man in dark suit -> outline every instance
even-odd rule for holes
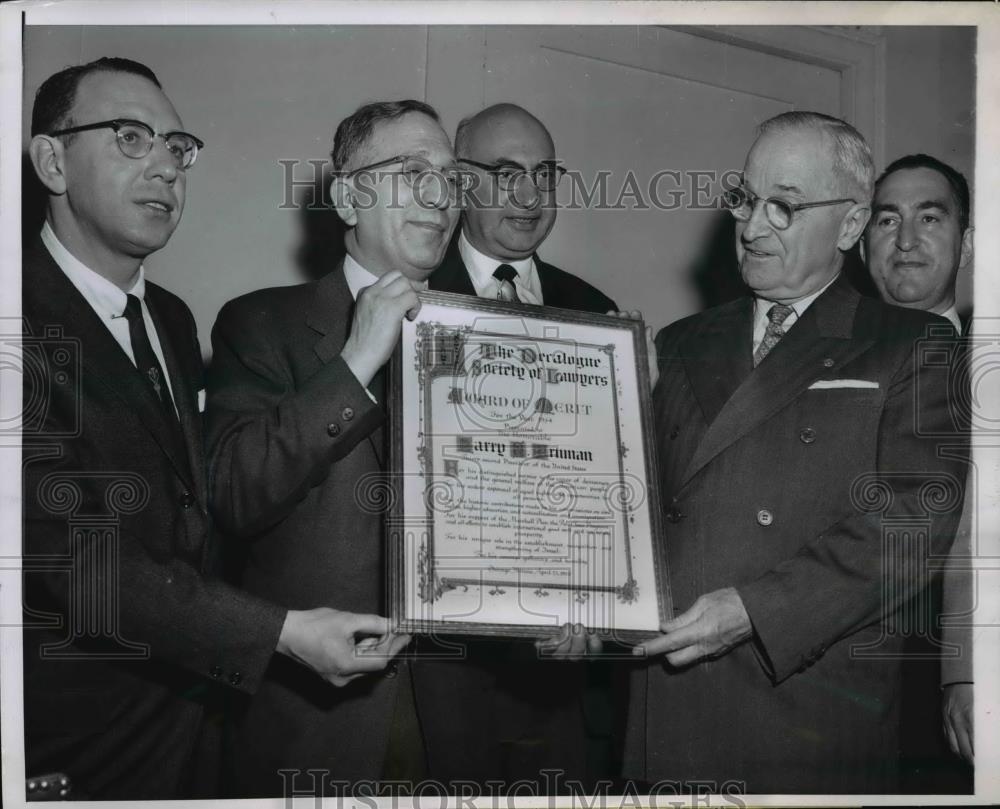
[[[386,619],[322,610],[297,613],[224,585],[208,576],[212,563],[198,396],[203,371],[193,318],[183,301],[144,278],[143,258],[167,244],[184,206],[186,175],[202,143],[184,132],[178,116],[150,69],[130,60],[106,58],[50,76],[38,91],[32,118],[31,162],[49,197],[41,239],[25,248],[23,271],[26,372],[24,376],[24,713],[26,772],[31,777],[59,771],[71,777],[75,796],[96,799],[188,798],[202,713],[197,696],[202,683],[214,681],[253,694],[275,649],[339,684],[385,665],[386,654],[406,639],[391,639],[371,657],[354,656],[354,632],[389,637]]]
[[[946,318],[960,335],[967,335],[970,318],[960,318],[956,305],[956,283],[959,272],[967,269],[973,257],[973,236],[970,224],[970,191],[965,177],[951,166],[927,154],[913,154],[894,160],[876,180],[872,216],[861,243],[862,255],[883,302],[933,312]],[[953,752],[973,764],[973,703],[972,632],[968,623],[976,602],[972,571],[962,569],[973,554],[972,533],[974,478],[970,478],[966,502],[952,554],[953,567],[945,571],[941,581],[940,610],[933,609],[935,619],[940,611],[947,616],[941,638],[947,652],[940,659],[940,680],[945,737]],[[906,739],[910,754],[922,769],[933,769],[939,734],[934,685],[938,673],[918,662],[928,670],[913,693],[910,714],[917,719]],[[940,647],[927,645],[913,651],[935,654]],[[953,791],[934,787],[934,792]]]
[[[431,776],[446,781],[460,779],[532,782],[544,794],[542,769],[560,770],[561,778],[585,782],[612,774],[609,759],[609,692],[606,667],[557,666],[552,658],[583,653],[586,640],[579,626],[574,637],[567,626],[561,636],[543,640],[535,647],[512,641],[468,641],[463,661],[421,661],[420,668],[429,675],[421,680],[420,696],[429,716],[440,711],[443,704],[454,702],[464,707],[446,723],[424,723]],[[430,289],[603,314],[617,309],[616,303],[584,280],[541,260],[537,252],[556,220],[555,189],[565,170],[557,163],[553,139],[541,121],[519,106],[502,102],[459,122],[454,145],[460,163],[476,176],[463,211],[462,224],[439,267],[429,278]],[[587,674],[594,683],[585,690]]]
[[[898,654],[910,601],[925,580],[927,556],[947,553],[962,500],[964,444],[956,434],[948,404],[947,363],[938,360],[955,346],[938,317],[860,297],[841,275],[844,253],[859,239],[869,217],[874,173],[869,147],[848,123],[819,114],[793,111],[764,122],[746,160],[742,184],[725,196],[736,222],[736,244],[741,273],[753,295],[684,319],[663,329],[657,339],[660,373],[653,400],[666,526],[665,542],[676,616],[662,627],[664,634],[637,646],[635,654],[648,657],[632,681],[626,774],[653,782],[668,779],[684,789],[761,793],[894,792],[901,669]],[[930,348],[921,340],[933,326]]]
[[[540,121],[521,107],[507,103],[494,105],[462,121],[456,131],[455,150],[460,162],[474,174],[476,181],[467,197],[460,233],[455,237],[439,269],[429,278],[430,289],[509,300],[600,313],[618,309],[615,303],[589,283],[540,259],[536,252],[548,235],[556,220],[555,189],[565,169],[558,164],[551,135]]]
[[[304,609],[327,605],[338,609],[376,611],[386,602],[387,560],[384,547],[380,474],[386,459],[384,366],[398,340],[404,315],[419,308],[416,292],[440,262],[457,221],[458,172],[450,144],[433,109],[417,100],[368,104],[341,122],[334,137],[334,197],[347,230],[345,259],[320,280],[298,286],[261,290],[231,301],[221,310],[213,332],[214,355],[208,388],[208,426],[213,510],[225,531],[248,549],[243,584],[250,592]],[[238,724],[235,751],[239,797],[281,795],[287,784],[279,769],[293,769],[300,774],[286,781],[300,794],[331,794],[330,779],[347,783],[384,778],[415,780],[423,776],[423,749],[415,712],[410,666],[404,661],[378,677],[331,694],[277,659]]]

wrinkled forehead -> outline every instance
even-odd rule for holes
[[[756,194],[783,194],[819,199],[818,195],[829,195],[837,192],[842,183],[835,166],[835,145],[832,138],[819,130],[801,127],[767,132],[756,140],[748,153],[744,169],[744,178]]]
[[[84,77],[79,83],[73,105],[72,118],[78,125],[117,118],[128,118],[145,122],[160,132],[182,129],[182,121],[170,101],[160,88],[144,77],[121,72],[99,71]]]
[[[399,155],[419,156],[438,166],[448,166],[454,162],[454,155],[449,139],[440,125],[430,117],[418,112],[409,112],[397,118],[378,122],[374,125],[372,133],[353,161],[357,165],[377,162]]]

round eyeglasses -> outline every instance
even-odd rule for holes
[[[477,167],[493,177],[501,189],[516,193],[522,189],[525,181],[529,179],[539,191],[550,192],[554,190],[567,170],[555,160],[543,161],[530,170],[516,163],[504,162],[493,164],[488,164],[460,157],[459,162]]]
[[[762,198],[756,195],[745,186],[738,186],[723,193],[722,197],[723,203],[737,221],[745,222],[750,220],[758,202],[763,202],[765,215],[772,227],[781,230],[789,228],[792,222],[794,213],[800,210],[846,203],[856,203],[856,200],[847,198],[793,204],[776,197]]]
[[[178,169],[188,169],[195,161],[199,151],[205,145],[200,139],[191,134],[180,131],[173,131],[165,133],[155,133],[151,127],[140,121],[125,119],[114,119],[105,121],[58,130],[48,133],[51,136],[67,135],[87,131],[108,128],[114,130],[117,144],[122,154],[133,159],[141,159],[150,153],[155,137],[162,138]]]

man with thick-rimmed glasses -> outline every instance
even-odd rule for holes
[[[572,638],[566,626],[561,635],[533,645],[508,641],[468,642],[465,664],[441,661],[421,662],[422,668],[437,672],[420,691],[440,704],[456,699],[466,707],[446,725],[426,725],[431,776],[445,780],[462,779],[543,782],[542,769],[558,770],[563,783],[568,779],[583,783],[610,775],[608,669],[585,670],[580,664],[559,665],[552,659],[566,651],[575,656],[584,652],[587,638],[580,630]],[[525,109],[508,102],[488,107],[459,123],[454,142],[459,164],[475,178],[466,194],[461,227],[440,266],[428,280],[432,289],[529,304],[544,305],[603,314],[617,309],[616,303],[583,279],[541,260],[537,252],[556,222],[556,187],[566,170],[557,160],[553,139],[543,123]],[[595,682],[588,693],[584,692],[588,673]]]
[[[48,193],[46,219],[39,240],[26,246],[23,265],[23,312],[26,325],[24,391],[24,605],[24,710],[26,773],[39,792],[43,776],[57,771],[70,777],[70,798],[138,800],[199,797],[192,782],[202,710],[199,694],[207,682],[219,682],[246,694],[256,691],[275,650],[310,667],[336,685],[387,665],[385,652],[364,659],[354,656],[354,633],[386,634],[385,618],[326,610],[292,611],[214,580],[198,396],[202,383],[201,355],[191,312],[181,300],[144,277],[143,259],[165,245],[182,217],[187,176],[203,143],[187,132],[150,68],[126,59],[104,58],[56,73],[40,86],[34,105],[29,153],[35,172]]]
[[[334,137],[332,195],[346,227],[346,257],[319,280],[304,285],[255,291],[225,305],[213,330],[213,361],[208,384],[208,434],[214,515],[232,540],[247,547],[243,584],[249,591],[301,609],[325,606],[340,610],[380,612],[386,603],[386,564],[381,510],[358,489],[358,482],[379,474],[386,463],[384,367],[400,335],[402,318],[420,308],[416,292],[440,262],[458,219],[457,203],[466,175],[457,171],[452,148],[434,110],[419,100],[369,103],[341,122]],[[235,797],[324,794],[331,781],[420,780],[425,770],[423,747],[415,711],[409,663],[392,664],[383,677],[367,679],[333,693],[317,680],[277,660],[234,729]]]
[[[940,319],[859,296],[841,274],[845,254],[861,236],[870,214],[874,169],[869,148],[857,130],[841,120],[811,112],[790,112],[764,122],[747,157],[741,185],[725,197],[736,222],[736,247],[741,274],[752,295],[673,323],[657,335],[659,373],[654,402],[668,565],[676,616],[662,627],[663,634],[639,645],[630,698],[626,775],[688,791],[771,793],[881,793],[897,791],[903,639],[916,595],[927,581],[929,556],[947,553],[962,505],[962,444],[948,407],[948,351],[955,347],[948,329],[923,338]],[[954,446],[950,457],[938,457],[944,443]]]
[[[467,195],[460,234],[456,236],[442,264],[430,279],[431,289],[600,313],[618,309],[614,301],[580,278],[541,260],[536,253],[551,231],[556,219],[555,189],[566,169],[557,162],[553,140],[542,122],[521,107],[502,102],[461,121],[456,131],[455,150],[461,165],[476,177]]]

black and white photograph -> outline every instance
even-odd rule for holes
[[[1000,21],[993,3],[106,2],[25,0],[0,7],[0,326],[0,703],[3,805],[42,801],[313,806],[623,809],[628,807],[981,803],[1000,796],[996,683],[1000,593],[1000,302],[996,293],[1000,172]]]

